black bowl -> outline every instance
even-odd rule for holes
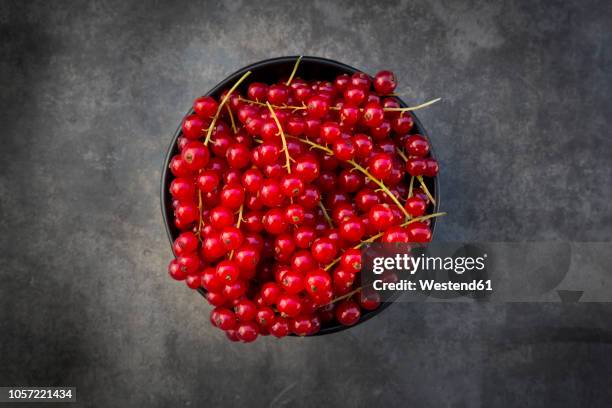
[[[252,72],[245,82],[237,89],[244,95],[249,83],[256,82],[272,83],[290,74],[298,57],[293,56],[263,60],[240,69],[223,80],[211,90],[205,94],[217,98],[225,90],[230,88],[247,70]],[[336,61],[323,58],[304,56],[301,61],[296,76],[308,80],[315,79],[328,80],[332,81],[337,76],[345,73],[349,75],[361,71],[345,64]],[[173,216],[172,199],[168,189],[173,176],[169,170],[169,164],[172,157],[178,153],[178,147],[176,142],[181,133],[180,123],[173,136],[167,152],[162,171],[161,186],[161,204],[164,221],[169,240],[172,243],[179,233],[173,222]],[[435,213],[438,209],[440,200],[438,178],[427,179],[427,186],[436,199]],[[328,334],[349,328],[335,323],[324,325],[316,335]],[[379,313],[392,303],[384,302],[377,310],[364,312],[358,324],[362,323]],[[414,132],[427,136],[425,129],[414,113],[412,113],[414,120]],[[434,217],[431,221],[431,227],[433,233],[436,221]],[[402,108],[407,106],[401,99],[397,98]],[[202,295],[206,295],[204,289],[198,290]],[[194,113],[191,108],[185,116]]]

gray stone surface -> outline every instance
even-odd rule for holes
[[[303,54],[333,58],[373,72],[384,67],[397,72],[401,93],[410,102],[441,96],[445,101],[418,114],[432,135],[442,167],[442,208],[451,214],[439,223],[438,240],[541,240],[608,241],[612,240],[612,142],[610,135],[612,80],[612,7],[610,1],[376,1],[252,2],[236,0],[227,2],[121,1],[1,1],[0,11],[0,385],[68,385],[78,387],[79,406],[393,406],[470,407],[511,406],[610,406],[612,399],[612,307],[608,304],[397,304],[369,322],[345,332],[313,339],[263,339],[252,345],[231,344],[208,324],[209,307],[194,293],[166,278],[166,265],[171,254],[162,223],[158,196],[160,167],[170,137],[192,99],[241,66],[273,56]]]

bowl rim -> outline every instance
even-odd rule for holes
[[[170,223],[171,205],[171,200],[168,188],[172,174],[169,169],[169,165],[173,156],[179,152],[176,142],[181,133],[182,124],[185,118],[194,112],[192,106],[179,122],[178,128],[173,135],[165,156],[161,173],[160,192],[160,202],[165,229],[171,246],[173,242],[173,230]],[[277,57],[263,60],[244,66],[226,77],[202,96],[208,96],[221,92],[230,87],[246,72],[263,69],[275,64],[295,62],[300,56],[296,55]],[[351,326],[344,326],[337,323],[333,325],[322,325],[321,330],[313,336],[335,333],[361,324],[378,314],[390,306],[394,302],[382,302],[379,308],[362,314],[358,322]],[[320,64],[344,71],[349,75],[358,72],[365,72],[349,65],[327,58],[303,55],[301,60]],[[439,175],[431,179],[433,186],[433,194],[435,198],[434,213],[439,211],[440,203]],[[429,135],[414,112],[411,113],[417,132],[430,140]],[[435,233],[436,218],[431,218],[432,240]],[[398,96],[394,96],[402,108],[409,106]],[[435,158],[433,143],[431,143],[430,155]],[[196,289],[204,297],[206,292],[203,288]]]

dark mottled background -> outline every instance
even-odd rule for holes
[[[194,98],[243,65],[272,56],[303,54],[334,58],[371,72],[386,68],[396,71],[406,101],[421,101],[441,95],[445,101],[418,114],[432,136],[441,165],[442,208],[451,214],[439,223],[438,240],[501,240],[612,241],[612,143],[609,122],[612,116],[612,2],[601,0],[491,2],[486,0],[257,2],[168,1],[1,1],[0,7],[0,385],[76,385],[80,406],[370,406],[492,407],[503,406],[610,406],[612,399],[612,304],[397,304],[375,319],[348,331],[318,338],[277,340],[266,338],[252,345],[231,344],[208,324],[209,308],[198,295],[168,279],[165,268],[171,254],[161,219],[158,194],[161,162],[173,131]]]

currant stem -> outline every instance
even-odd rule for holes
[[[419,181],[424,191],[432,203],[433,204],[435,205],[436,203],[432,195],[428,189],[424,181],[422,176],[417,176],[417,178]]]
[[[408,161],[408,159],[404,152],[401,149],[397,148],[396,147],[396,151],[401,158],[406,162]]]
[[[202,212],[203,208],[202,207],[202,194],[201,190],[198,189],[198,201],[199,219],[197,233],[198,240],[201,242],[202,241],[201,234],[201,229],[203,221]]]
[[[231,124],[232,129],[234,134],[238,133],[237,132],[237,129],[235,124],[235,120],[234,119],[233,114],[229,106],[230,105],[225,105],[227,109],[229,116]]]
[[[331,229],[332,228],[334,227],[332,220],[329,215],[325,207],[321,201],[318,202],[319,206],[322,210],[323,214],[327,221]]]
[[[242,215],[244,206],[244,204],[241,204],[238,215],[238,219],[236,225],[236,226],[239,230],[241,223],[242,219]],[[234,250],[232,250],[229,255],[229,259],[231,260],[233,258]]]
[[[271,106],[275,109],[280,109],[278,110],[287,109],[291,109],[294,111],[299,110],[306,109],[305,105],[300,106],[284,105],[269,105]],[[259,106],[267,106],[268,104],[269,103],[265,103],[251,100],[240,97],[240,100],[243,102],[256,105]]]
[[[436,98],[436,99],[426,102],[422,104],[410,107],[400,108],[382,108],[383,111],[388,112],[403,112],[412,111],[424,108],[429,106],[441,100],[441,98]],[[281,106],[277,105],[271,105],[276,109],[290,109],[294,111],[307,109],[307,106],[303,104],[302,106],[284,105]],[[266,104],[241,97],[240,100],[244,102],[261,106],[265,106]],[[330,106],[329,109],[332,110],[340,110],[340,107],[336,106]],[[358,110],[363,111],[363,107]]]
[[[368,171],[353,160],[346,161],[356,169],[363,173],[367,177],[369,178],[379,186],[395,203],[405,215],[409,220],[410,216],[407,211],[401,204],[397,198],[386,186],[383,182],[379,180],[375,177]],[[330,155],[333,155],[333,151],[326,147],[313,142],[307,139],[293,137],[313,147],[317,148],[326,152]]]
[[[297,71],[299,65],[302,58],[302,56],[298,56],[300,57],[296,60],[294,67],[290,76],[286,83],[287,86],[289,86],[295,75]]]
[[[282,140],[283,150],[285,154],[286,162],[286,167],[288,174],[291,174],[291,158],[288,150],[285,136],[280,122],[277,117],[275,112],[271,105],[267,101],[266,104],[271,113],[273,118],[276,123],[279,130],[279,133]]]
[[[408,198],[411,198],[413,194],[413,189],[415,176],[411,176],[409,187],[408,196]]]
[[[368,285],[364,285],[364,286],[358,288],[346,294],[335,298],[331,300],[328,304],[324,305],[325,306],[332,304],[341,300],[349,298],[360,291]]]
[[[395,203],[409,220],[410,216],[406,209],[403,207],[397,198],[386,186],[383,182],[379,180],[369,173],[369,171],[361,166],[353,160],[348,160],[348,162],[378,185]]]
[[[212,121],[208,129],[206,138],[205,139],[204,144],[207,145],[209,141],[217,120],[223,107],[226,103],[233,92],[251,73],[251,71],[247,71],[230,89],[222,100]]]

